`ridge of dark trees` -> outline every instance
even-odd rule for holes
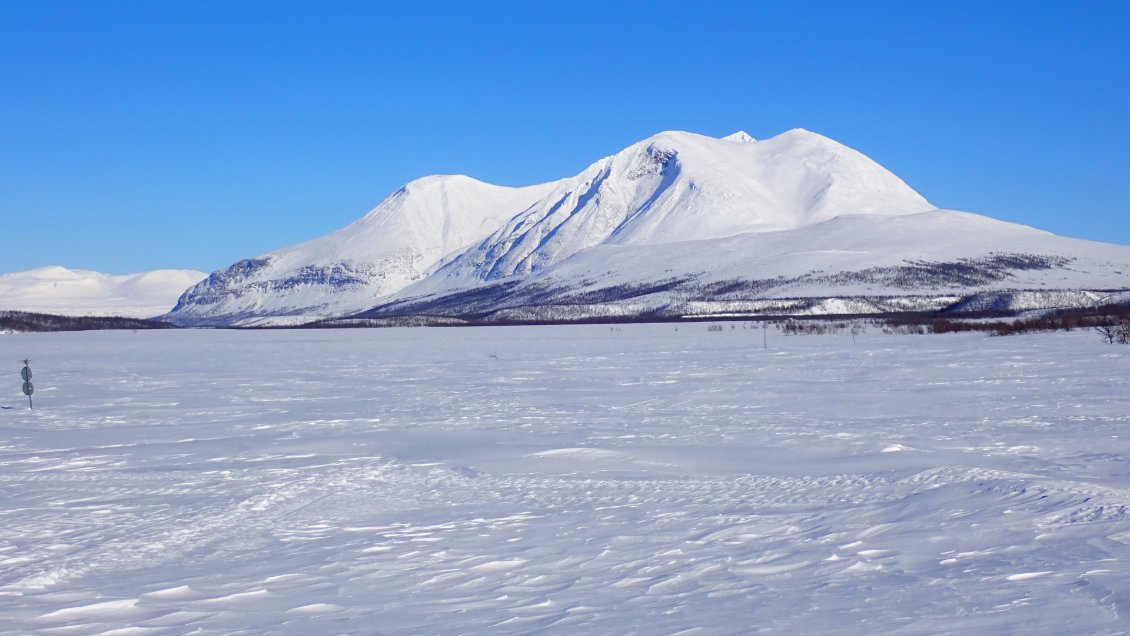
[[[1050,310],[1028,317],[1005,311],[985,311],[953,313],[941,311],[811,315],[807,316],[785,315],[679,316],[654,314],[598,316],[574,318],[519,320],[483,320],[422,315],[363,318],[355,317],[317,321],[301,325],[266,327],[244,327],[244,329],[343,328],[430,326],[482,326],[570,324],[619,324],[649,322],[681,323],[708,322],[768,322],[787,326],[790,333],[825,333],[822,329],[802,326],[806,324],[859,323],[882,327],[893,332],[912,333],[939,333],[983,332],[995,335],[1009,335],[1045,331],[1091,329],[1101,333],[1113,343],[1130,340],[1130,303],[1124,302],[1091,307]],[[157,320],[107,316],[64,316],[31,312],[0,310],[0,331],[33,332],[178,328],[174,324]]]
[[[1071,331],[1077,329],[1092,329],[1111,334],[1111,342],[1125,341],[1130,333],[1130,303],[1113,303],[1093,307],[1061,309],[1044,312],[1037,316],[1013,318],[1009,320],[997,319],[970,320],[947,316],[937,316],[927,319],[923,316],[904,316],[889,318],[886,323],[894,328],[909,326],[925,326],[930,333],[985,332],[1000,336],[1046,331]]]
[[[0,331],[37,332],[79,331],[125,329],[135,330],[140,329],[161,329],[176,328],[170,323],[153,320],[110,316],[64,316],[31,312],[0,310]]]

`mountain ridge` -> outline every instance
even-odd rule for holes
[[[722,238],[746,232],[791,229],[840,215],[864,213],[901,214],[937,209],[896,177],[861,154],[820,135],[801,129],[793,129],[763,142],[732,142],[679,131],[662,132],[594,163],[576,177],[560,181],[556,190],[521,216],[513,218],[479,245],[445,266],[442,275],[462,279],[494,280],[537,271],[581,250],[603,243],[624,244],[668,243],[689,240]],[[866,200],[859,190],[878,195]]]
[[[515,188],[490,184],[462,175],[433,175],[411,181],[394,192],[358,220],[330,234],[243,261],[213,273],[183,294],[168,317],[184,324],[212,324],[211,317],[217,314],[235,319],[266,315],[312,317],[332,316],[344,307],[371,306],[381,297],[421,277],[427,269],[538,198],[552,183]]]

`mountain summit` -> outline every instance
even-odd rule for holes
[[[286,324],[353,315],[377,317],[430,316],[489,321],[606,317],[712,315],[769,312],[877,311],[945,307],[979,293],[1012,289],[1129,288],[1130,248],[1072,240],[973,214],[939,210],[895,175],[857,151],[810,131],[794,129],[760,142],[742,131],[720,139],[686,132],[662,132],[597,161],[574,177],[522,188],[495,186],[462,176],[427,176],[398,189],[360,220],[324,237],[234,264],[187,290],[167,318],[181,325]],[[846,294],[870,298],[919,298],[912,302],[826,301]]]
[[[936,209],[903,181],[862,154],[815,133],[795,129],[759,143],[741,132],[721,140],[685,132],[664,132],[637,143],[612,156],[597,161],[579,175],[559,182],[550,194],[504,224],[473,249],[461,255],[445,269],[445,275],[493,280],[540,271],[594,245],[649,245],[722,238],[744,233],[792,230],[843,215],[858,214],[901,215]]]
[[[727,141],[746,142],[754,142],[757,140],[744,131],[739,131],[732,134],[722,138],[722,139]]]

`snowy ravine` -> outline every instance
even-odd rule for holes
[[[3,336],[0,411],[0,632],[8,634],[507,634],[966,633],[1119,634],[1130,626],[1130,396],[1124,388],[1130,347],[1105,345],[1089,331],[1012,337],[859,335],[784,336],[737,322],[716,331],[705,324],[440,329],[110,332]],[[34,412],[20,394],[17,359],[31,356],[37,390]]]

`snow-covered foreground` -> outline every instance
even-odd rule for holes
[[[1090,332],[998,338],[975,335],[925,336],[777,336],[763,350],[761,329],[675,325],[243,332],[193,331],[14,335],[0,338],[0,359],[8,362],[0,419],[0,629],[6,633],[481,634],[548,632],[565,634],[924,633],[1126,633],[1130,620],[1130,397],[1125,383],[1130,347],[1104,345]],[[34,413],[19,394],[18,359],[31,356],[38,391]]]

